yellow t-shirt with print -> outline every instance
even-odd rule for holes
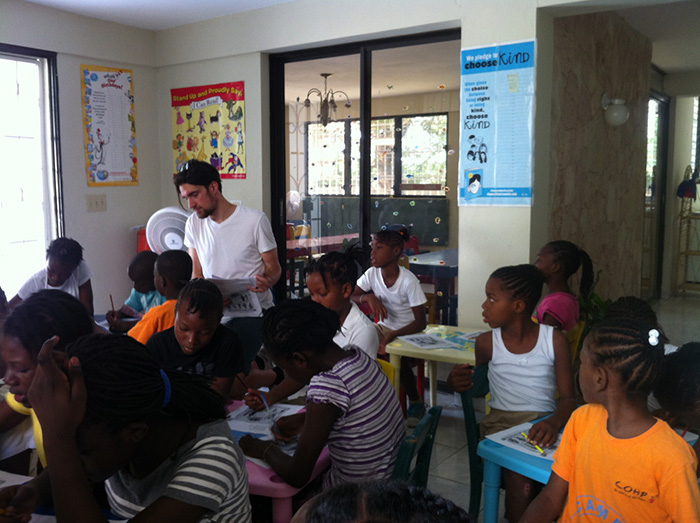
[[[5,398],[8,406],[13,410],[24,415],[31,416],[32,424],[38,456],[43,467],[46,467],[47,463],[43,443],[43,437],[42,430],[34,410],[16,401],[14,394],[8,393]]]

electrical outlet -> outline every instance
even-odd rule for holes
[[[106,194],[96,194],[92,195],[86,195],[86,203],[88,212],[106,212],[107,208]]]

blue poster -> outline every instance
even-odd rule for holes
[[[461,50],[461,63],[460,117],[461,123],[459,205],[516,206],[530,206],[532,202],[532,183],[534,130],[535,72],[535,40],[523,42],[497,45],[489,47]]]

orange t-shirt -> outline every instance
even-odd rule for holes
[[[634,523],[643,521],[664,522],[700,522],[700,491],[696,475],[697,459],[691,447],[663,421],[659,420],[647,431],[635,438],[619,439],[609,435],[606,426],[609,412],[601,405],[589,404],[581,407],[573,413],[565,428],[552,470],[568,483],[568,498],[559,522]]]
[[[175,320],[175,308],[177,300],[173,299],[165,302],[164,304],[151,308],[135,326],[128,331],[128,335],[145,345],[153,334],[173,327]]]

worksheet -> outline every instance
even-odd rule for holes
[[[562,434],[559,433],[557,441],[552,447],[540,447],[541,451],[536,448],[523,434],[528,434],[534,423],[527,422],[487,436],[485,437],[506,446],[533,456],[553,461],[553,456],[561,441]]]
[[[461,348],[460,345],[444,339],[436,335],[419,333],[420,334],[415,334],[400,336],[398,338],[422,349],[444,349],[448,348],[457,349]]]

